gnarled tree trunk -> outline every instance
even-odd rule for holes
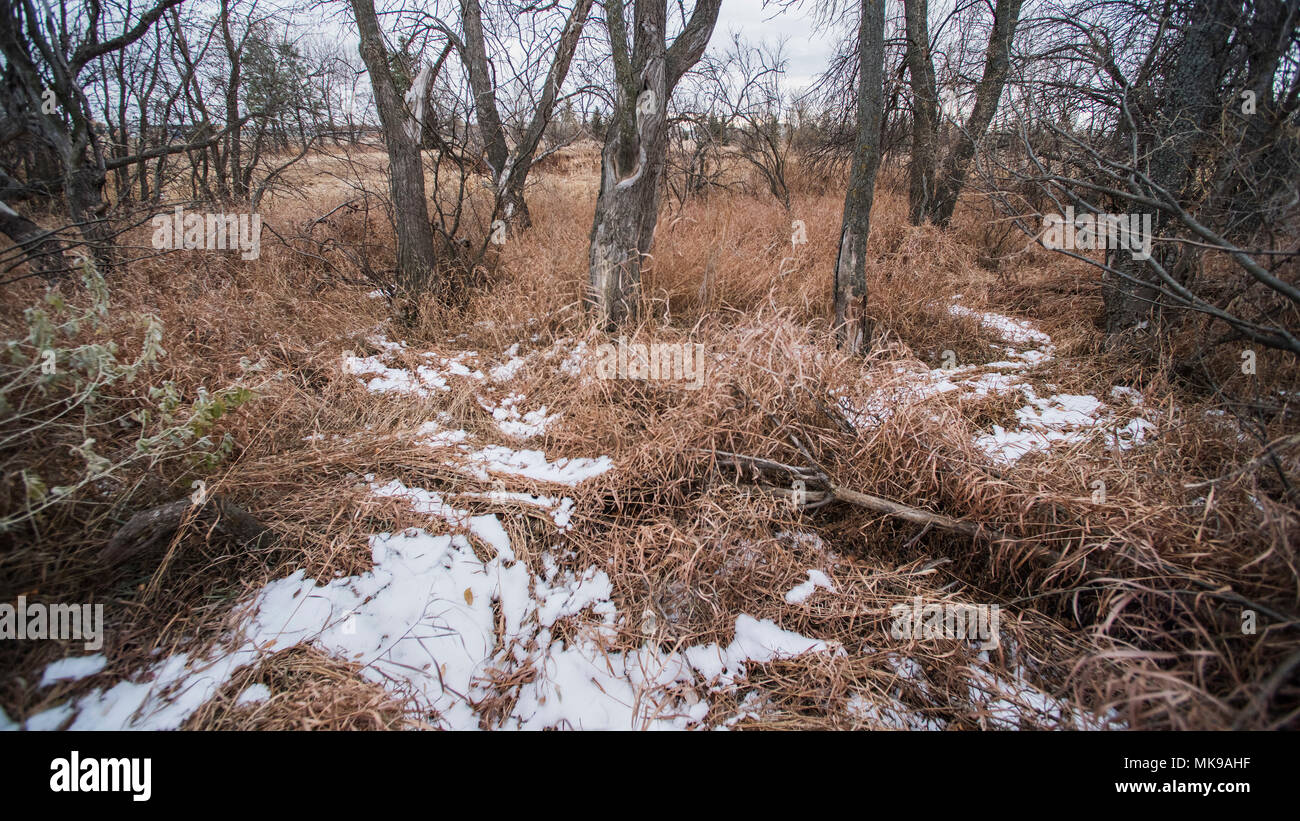
[[[605,3],[618,87],[618,105],[607,131],[602,156],[601,185],[591,232],[588,302],[608,328],[638,315],[642,258],[649,253],[655,230],[667,140],[667,99],[684,73],[700,59],[716,22],[721,0],[699,0],[686,27],[669,48],[665,46],[666,0],[636,0],[634,15],[634,47],[629,51],[621,0]]]
[[[1226,0],[1198,0],[1190,10],[1186,31],[1160,108],[1147,173],[1155,184],[1179,197],[1195,175],[1196,144],[1208,132],[1214,130],[1214,122],[1223,110],[1218,95],[1219,80],[1228,54],[1228,40],[1236,20],[1236,6]],[[1157,306],[1156,274],[1147,262],[1137,259],[1127,250],[1117,249],[1111,252],[1111,265],[1126,276],[1103,271],[1103,307],[1106,332],[1114,334],[1129,330],[1150,318]],[[1181,249],[1167,246],[1157,252],[1165,269],[1176,272],[1180,267],[1174,259]],[[1154,213],[1152,231],[1155,236],[1163,235],[1172,218],[1167,212],[1159,210]]]

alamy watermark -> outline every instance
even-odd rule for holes
[[[81,757],[79,751],[73,749],[68,756],[53,759],[50,764],[51,775],[49,784],[51,792],[124,792],[132,795],[132,800],[138,802],[148,801],[151,797],[151,758],[109,758]]]
[[[46,604],[27,601],[26,596],[20,595],[17,600],[17,606],[7,603],[0,604],[0,639],[32,639],[83,640],[85,650],[94,651],[101,649],[103,645],[103,604]]]
[[[930,640],[935,639],[978,640],[984,642],[980,649],[985,650],[999,647],[1000,621],[1000,609],[998,605],[979,605],[944,603],[922,604],[921,596],[915,596],[912,605],[898,604],[891,607],[892,624],[891,635],[896,639]]]
[[[1045,247],[1054,250],[1127,250],[1138,260],[1150,259],[1153,238],[1151,214],[1075,214],[1074,207],[1066,207],[1066,215],[1050,214],[1044,216],[1041,240]]]
[[[261,214],[237,213],[213,214],[185,213],[181,206],[177,206],[172,214],[158,214],[151,219],[154,230],[152,246],[159,250],[239,250],[244,261],[260,258]]]
[[[696,390],[702,387],[704,379],[704,347],[702,343],[626,343],[626,337],[619,337],[617,345],[606,343],[599,346],[597,352],[599,357],[596,368],[596,376],[601,379],[624,379],[686,382],[685,388]]]

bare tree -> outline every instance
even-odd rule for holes
[[[630,45],[622,0],[607,0],[606,9],[617,92],[616,106],[607,129],[602,157],[600,190],[591,234],[588,302],[607,326],[638,316],[642,258],[649,253],[655,230],[667,141],[667,100],[684,74],[700,59],[715,26],[721,0],[699,0],[680,34],[667,46],[667,0],[633,0],[633,39]]]
[[[1010,47],[1018,21],[1023,0],[997,0],[986,55],[984,72],[975,91],[975,103],[970,115],[956,135],[956,143],[948,154],[939,179],[930,215],[935,224],[946,226],[950,221],[958,198],[965,183],[978,145],[994,116],[1005,84],[1010,63]]]
[[[1017,104],[1019,157],[1006,150],[987,157],[1003,180],[991,180],[997,203],[1031,235],[1038,235],[1041,209],[1053,208],[1057,219],[1070,208],[1087,224],[1101,225],[1143,214],[1150,219],[1149,247],[1111,241],[1133,232],[1095,231],[1086,244],[1057,250],[1101,269],[1105,328],[1113,335],[1174,324],[1188,314],[1201,314],[1227,325],[1231,332],[1216,343],[1239,339],[1300,355],[1295,323],[1300,304],[1291,231],[1297,213],[1295,181],[1300,175],[1300,142],[1293,129],[1300,106],[1300,2],[1259,2],[1246,9],[1224,0],[1189,0],[1167,6],[1159,17],[1133,9],[1095,11],[1085,6],[1040,21],[1035,40],[1046,55],[1070,55],[1049,68],[1026,81]],[[1040,205],[1015,192],[1024,183],[1035,185],[1046,201]],[[1228,261],[1207,277],[1206,257]]]
[[[360,52],[369,74],[389,159],[388,173],[397,241],[397,284],[403,304],[402,311],[407,321],[414,320],[418,312],[418,299],[430,291],[437,267],[425,191],[425,176],[420,150],[423,108],[428,89],[433,80],[433,67],[426,64],[403,100],[389,60],[390,53],[384,42],[372,0],[350,0],[360,33]]]
[[[57,19],[47,4],[40,13],[32,0],[0,0],[0,50],[5,56],[4,112],[49,148],[59,160],[62,186],[69,214],[101,264],[111,264],[112,229],[104,219],[108,205],[103,195],[107,177],[104,147],[80,76],[92,62],[122,49],[143,37],[165,12],[183,0],[161,0],[136,17],[128,6],[110,8],[107,16],[101,0],[91,0],[83,15],[62,13]],[[111,27],[115,33],[103,40]]]
[[[461,0],[463,41],[448,30],[442,29],[455,44],[467,71],[473,91],[475,110],[491,173],[491,181],[507,226],[530,227],[531,220],[523,195],[524,187],[540,141],[554,114],[556,104],[592,5],[593,0],[576,0],[563,26],[554,50],[554,55],[528,125],[512,150],[509,145],[498,107],[497,95],[493,80],[494,73],[488,56],[480,0]]]
[[[884,92],[883,85],[885,0],[861,0],[858,36],[859,71],[857,113],[857,135],[843,215],[841,234],[833,278],[834,330],[837,342],[843,348],[856,354],[869,343],[871,328],[865,312],[867,296],[865,270],[866,248],[870,230],[870,213],[874,197],[875,180],[881,157],[880,136]]]
[[[704,56],[694,73],[698,75],[702,93],[696,94],[694,111],[680,113],[673,119],[690,121],[696,125],[697,139],[690,166],[702,166],[711,153],[709,149],[724,141],[734,145],[732,155],[749,167],[786,210],[790,210],[790,192],[786,177],[790,146],[783,123],[788,112],[780,81],[786,65],[782,44],[751,46],[736,34],[726,52],[717,57]]]

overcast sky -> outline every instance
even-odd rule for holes
[[[812,18],[816,0],[808,0],[795,9],[784,9],[771,3],[766,9],[762,0],[723,0],[717,22],[709,46],[711,51],[725,49],[730,42],[732,32],[737,32],[752,45],[773,44],[785,39],[784,54],[787,59],[787,69],[783,84],[787,91],[796,92],[812,83],[823,71],[841,33],[814,27]],[[357,38],[355,28],[345,4],[332,4],[315,9],[322,20],[318,35],[343,41],[350,52],[355,53]],[[592,33],[602,43],[607,35],[601,26],[592,26]],[[380,7],[400,7],[401,3],[381,2]],[[381,24],[387,29],[392,20],[386,18]]]
[[[732,31],[739,31],[744,38],[755,44],[764,41],[775,43],[785,37],[785,54],[788,59],[786,83],[792,90],[809,84],[823,71],[834,48],[835,34],[815,31],[811,17],[813,3],[802,4],[805,8],[792,10],[770,7],[763,9],[763,0],[723,0],[718,22],[709,46],[714,49],[724,47],[729,40]]]

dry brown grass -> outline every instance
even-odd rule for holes
[[[1300,692],[1283,682],[1256,705],[1262,684],[1296,645],[1294,630],[1261,612],[1259,635],[1240,633],[1241,596],[1287,615],[1300,609],[1296,511],[1277,476],[1298,474],[1296,444],[1278,451],[1281,471],[1259,458],[1260,446],[1204,415],[1222,402],[1171,376],[1177,359],[1204,329],[1184,328],[1168,347],[1141,353],[1109,351],[1090,320],[1101,307],[1095,275],[1038,249],[1005,261],[996,273],[979,264],[975,208],[963,210],[952,233],[906,224],[906,196],[886,187],[876,196],[868,271],[871,314],[881,335],[867,360],[847,360],[827,344],[828,281],[843,202],[809,182],[796,187],[790,214],[768,199],[719,193],[663,213],[645,283],[648,315],[630,338],[703,342],[710,358],[708,380],[699,392],[646,382],[566,379],[553,368],[533,368],[514,387],[565,416],[537,445],[552,456],[613,456],[616,469],[576,489],[575,567],[607,567],[621,613],[659,613],[658,643],[665,648],[729,639],[741,612],[843,646],[843,655],[815,655],[751,668],[748,689],[762,694],[736,727],[837,728],[878,726],[880,719],[847,709],[851,698],[897,702],[953,728],[990,727],[989,705],[970,698],[976,656],[961,642],[898,641],[889,636],[889,607],[915,597],[1002,605],[1004,642],[991,664],[1008,672],[1027,664],[1035,687],[1142,729],[1296,726]],[[369,567],[368,534],[430,524],[397,501],[372,497],[358,478],[369,473],[444,492],[489,489],[410,441],[413,430],[440,410],[485,439],[494,429],[465,384],[430,401],[368,393],[340,368],[341,351],[371,352],[366,338],[387,321],[384,302],[264,236],[262,259],[246,263],[200,254],[142,262],[114,275],[113,298],[119,317],[148,310],[165,322],[166,366],[135,391],[171,378],[188,393],[238,376],[241,356],[269,363],[256,399],[222,422],[240,445],[207,484],[252,512],[276,533],[276,542],[256,551],[235,550],[216,532],[183,531],[165,550],[104,569],[93,556],[131,511],[181,496],[195,473],[171,463],[123,497],[115,487],[6,546],[0,564],[3,598],[35,588],[47,599],[109,602],[108,672],[74,685],[32,686],[34,673],[67,650],[54,643],[5,643],[0,705],[19,720],[86,688],[142,668],[156,649],[193,651],[219,636],[241,596],[299,567],[321,580]],[[1104,395],[1112,385],[1135,385],[1163,415],[1157,440],[1125,453],[1090,442],[995,468],[973,444],[976,433],[1010,417],[1018,400],[941,398],[899,409],[879,427],[847,431],[817,405],[831,387],[864,392],[886,383],[898,362],[936,367],[944,349],[968,363],[997,359],[989,331],[946,310],[955,294],[969,307],[1029,317],[1055,340],[1057,359],[1034,375],[1065,392]],[[543,165],[529,199],[535,227],[500,252],[495,286],[474,294],[464,312],[431,312],[419,331],[397,331],[417,350],[477,350],[488,361],[516,342],[537,351],[563,338],[599,341],[581,307],[597,157],[582,146]],[[297,647],[245,671],[185,725],[190,729],[397,728],[425,721],[348,665]],[[746,492],[711,453],[719,450],[802,463],[788,436],[796,434],[838,484],[995,527],[1007,538],[989,546],[840,504],[799,515],[774,498]],[[302,224],[347,196],[324,180],[306,199],[272,201],[266,220],[277,227]],[[792,606],[781,598],[812,567],[828,573],[838,590]],[[1294,386],[1295,368],[1263,354],[1254,395]],[[342,212],[327,227],[338,236],[391,244],[382,230]],[[520,517],[507,523],[521,560],[536,564],[541,536]],[[32,282],[10,287],[0,319],[11,329],[40,288]],[[1258,437],[1267,442],[1295,433],[1294,412],[1262,421]],[[237,709],[233,700],[251,682],[269,686],[271,701]],[[315,157],[295,172],[311,183],[335,160]],[[718,697],[710,722],[736,717],[741,705]],[[792,219],[806,222],[808,244],[791,248]],[[1025,710],[1025,726],[1057,726],[1057,720]],[[1230,355],[1208,363],[1232,386]],[[923,677],[899,675],[898,658],[915,661]],[[115,333],[128,348],[135,332],[124,318]],[[1105,480],[1106,502],[1092,502],[1090,484]],[[629,632],[619,640],[629,650],[646,638]]]

